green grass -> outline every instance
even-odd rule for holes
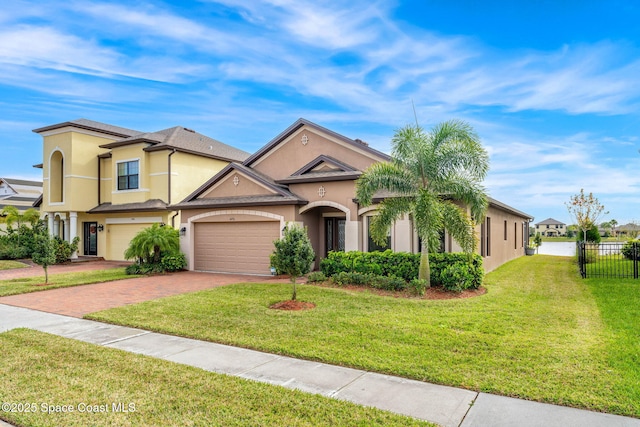
[[[229,376],[212,373],[183,365],[23,329],[18,329],[0,334],[0,347],[3,351],[0,367],[0,401],[4,403],[36,404],[34,413],[0,411],[0,418],[19,425],[40,426],[288,426],[430,426],[431,424],[372,408],[367,408],[346,402]],[[72,406],[75,413],[48,413],[42,409],[58,405]],[[95,413],[79,412],[87,405],[108,411]],[[112,403],[121,404],[130,412],[115,412]]]
[[[28,265],[21,262],[10,260],[0,260],[0,270],[4,270],[22,268],[28,267]]]
[[[572,258],[539,255],[534,257],[521,257],[488,274],[485,281],[488,293],[481,297],[443,301],[413,300],[379,296],[374,294],[306,285],[299,287],[297,298],[317,304],[315,310],[286,312],[268,309],[270,304],[290,297],[291,286],[287,284],[239,284],[122,307],[89,315],[93,319],[293,356],[503,395],[640,417],[638,363],[616,361],[622,354],[613,342],[607,324],[610,313],[602,311],[614,303],[603,304],[580,277]],[[638,323],[627,322],[622,329],[632,337],[640,334]],[[608,293],[600,297],[608,301]]]
[[[124,268],[112,268],[112,269],[56,274],[49,275],[49,285],[44,285],[45,279],[44,275],[35,277],[19,278],[4,280],[0,280],[0,296],[5,296],[46,290],[51,289],[83,285],[139,277],[139,276],[126,274]]]

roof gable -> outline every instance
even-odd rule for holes
[[[243,165],[250,166],[269,154],[280,143],[305,126],[325,134],[331,137],[341,141],[346,144],[380,158],[380,160],[390,160],[389,156],[379,151],[369,147],[367,144],[358,139],[353,140],[335,132],[302,118],[300,118],[280,134],[244,161]]]
[[[565,225],[565,223],[558,221],[552,218],[548,218],[548,219],[542,221],[535,224],[536,225]]]

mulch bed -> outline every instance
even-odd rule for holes
[[[268,308],[274,309],[291,311],[295,311],[311,309],[317,306],[313,303],[295,300],[286,300],[273,304]]]
[[[337,286],[327,282],[315,284],[321,286],[338,288],[362,292],[370,292],[378,295],[399,298],[427,299],[432,300],[462,299],[480,296],[486,294],[487,289],[483,287],[458,292],[447,291],[440,287],[431,287],[427,289],[424,296],[417,296],[407,291],[390,291],[372,288],[367,286],[348,285],[342,286]]]

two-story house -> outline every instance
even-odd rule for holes
[[[80,119],[35,129],[43,138],[43,162],[41,166],[43,175],[43,193],[39,205],[42,217],[46,219],[50,233],[71,242],[76,236],[80,238],[79,255],[99,256],[109,260],[123,260],[125,251],[132,237],[142,229],[156,223],[175,225],[180,223],[179,212],[169,206],[184,198],[210,177],[232,162],[242,161],[249,157],[247,153],[189,129],[178,126],[154,132],[143,132],[84,119]]]
[[[13,206],[22,214],[28,209],[32,207],[35,202],[42,195],[42,182],[38,181],[9,178],[0,178],[0,216],[2,210],[8,206]],[[0,221],[0,231],[6,231],[6,224]]]
[[[545,220],[535,224],[535,232],[541,234],[542,236],[553,237],[565,236],[567,232],[567,225],[563,223],[552,218],[549,218]]]

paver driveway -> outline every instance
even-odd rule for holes
[[[81,317],[88,313],[163,297],[201,290],[241,282],[286,282],[286,279],[263,276],[194,272],[187,271],[163,275],[159,275],[65,288],[1,297],[0,304],[5,304],[76,317]],[[104,261],[98,261],[50,267],[50,274],[111,268],[127,264]],[[18,277],[26,277],[43,274],[42,269],[38,267],[0,271],[0,280]]]

